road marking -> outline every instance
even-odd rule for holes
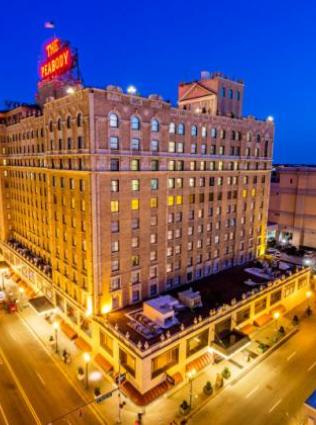
[[[268,412],[269,414],[272,413],[273,409],[274,411],[276,407],[281,403],[282,399],[279,399],[270,409]]]
[[[0,412],[4,420],[5,425],[10,425],[8,420],[5,414],[1,404],[0,405]]]
[[[259,389],[259,385],[257,386],[250,391],[246,396],[245,398],[248,399],[252,395]]]
[[[292,354],[287,357],[287,361],[291,360],[296,354],[296,352],[295,350]]]
[[[33,417],[37,425],[42,425],[42,424],[33,407],[23,388],[18,379],[10,364],[6,358],[1,348],[0,349],[0,354],[3,359],[4,363],[8,369],[23,398]]]
[[[309,372],[316,366],[316,361],[315,362],[314,361],[308,369],[308,373]]]
[[[43,386],[46,386],[46,384],[44,380],[41,375],[37,372],[36,373],[36,374],[41,382]]]
[[[77,385],[63,369],[55,357],[53,356],[51,351],[47,347],[44,342],[41,338],[35,331],[25,318],[19,313],[17,313],[17,317],[18,317],[25,328],[29,331],[42,347],[43,349],[48,355],[55,365],[63,375],[72,387],[83,401],[88,401],[87,397],[80,389]],[[101,415],[98,410],[94,406],[90,404],[88,407],[95,416],[99,423],[103,425],[110,425]]]

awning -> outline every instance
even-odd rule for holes
[[[273,317],[273,314],[277,312],[281,314],[285,314],[286,313],[286,309],[284,305],[280,304],[274,307],[270,310],[270,313]]]
[[[208,352],[203,355],[197,358],[186,365],[186,370],[189,371],[193,370],[198,371],[202,370],[203,369],[209,365],[213,361],[213,357],[211,353]]]
[[[53,304],[44,296],[38,296],[40,297],[31,298],[29,301],[29,303],[34,309],[38,314],[42,315],[54,310],[55,308]]]
[[[82,351],[87,352],[91,352],[92,350],[92,349],[91,345],[86,342],[83,338],[79,337],[77,338],[76,338],[74,342],[77,347]]]
[[[265,325],[271,321],[272,320],[272,316],[271,315],[266,313],[267,314],[264,314],[255,319],[254,324],[259,327],[261,327]]]
[[[247,335],[249,335],[256,330],[256,327],[251,324],[248,324],[241,328],[240,329],[241,332]]]
[[[77,339],[77,333],[72,329],[70,325],[69,325],[64,321],[63,320],[60,324],[60,327],[63,332],[69,339],[74,340],[76,337]]]
[[[219,336],[217,336],[216,340],[212,342],[211,346],[214,352],[225,358],[229,358],[235,354],[243,349],[250,344],[250,340],[249,336],[240,331],[241,330],[234,329],[228,330],[223,333]]]
[[[100,354],[97,354],[94,359],[97,364],[107,373],[111,372],[113,370],[113,366]]]

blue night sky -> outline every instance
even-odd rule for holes
[[[316,163],[316,128],[313,108],[316,91],[316,2],[311,0],[220,1],[205,0],[115,1],[31,1],[2,1],[0,18],[1,59],[0,74],[0,104],[5,99],[32,102],[36,88],[37,76],[37,63],[42,44],[52,34],[42,26],[46,20],[53,20],[56,24],[56,35],[68,40],[79,49],[80,65],[85,84],[102,88],[109,84],[119,85],[124,89],[130,84],[136,85],[141,94],[157,93],[176,103],[177,82],[198,79],[200,70],[221,71],[230,76],[243,79],[246,85],[244,114],[250,113],[261,118],[271,115],[275,116],[276,130],[274,157],[275,162],[295,162]]]

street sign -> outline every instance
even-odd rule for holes
[[[102,394],[96,397],[95,398],[96,403],[99,403],[111,397],[114,391],[110,391],[110,392]]]
[[[123,374],[118,375],[115,379],[117,385],[123,383],[126,379],[126,373],[121,373]]]

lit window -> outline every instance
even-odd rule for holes
[[[245,198],[247,197],[247,191],[245,188],[242,192],[242,197]]]
[[[168,150],[170,153],[174,153],[175,151],[175,144],[176,146],[175,142],[169,142]]]
[[[203,126],[201,130],[201,134],[204,139],[207,135],[207,131],[206,127]]]
[[[131,141],[131,149],[134,150],[140,150],[140,140],[136,138],[133,138]]]
[[[137,159],[132,159],[130,163],[131,171],[139,171],[140,167],[139,166],[139,160]]]
[[[183,123],[180,123],[178,126],[177,131],[178,135],[184,135],[185,133],[185,127]]]
[[[140,183],[138,179],[133,179],[131,182],[131,187],[132,191],[139,191],[140,185]]]
[[[176,203],[177,205],[181,205],[183,202],[183,197],[181,195],[177,195],[176,198]]]
[[[134,210],[138,210],[139,208],[139,199],[132,199],[131,202],[131,209]]]
[[[168,206],[173,206],[174,204],[174,196],[168,196]]]
[[[155,152],[159,151],[159,142],[156,140],[152,140],[151,143],[151,151]]]
[[[151,198],[150,201],[150,208],[157,208],[158,206],[158,198],[154,197],[156,198]]]
[[[169,126],[169,132],[170,134],[174,134],[176,129],[176,127],[174,123],[170,123]]]
[[[119,212],[119,201],[115,200],[111,201],[111,212]]]
[[[158,188],[158,179],[151,179],[151,190],[157,190]]]
[[[119,180],[112,180],[111,183],[111,191],[114,192],[119,192]]]
[[[110,149],[114,150],[118,150],[119,148],[119,141],[118,137],[110,137]]]
[[[177,152],[179,153],[183,153],[184,151],[184,144],[182,142],[178,142],[180,143],[177,143]]]

